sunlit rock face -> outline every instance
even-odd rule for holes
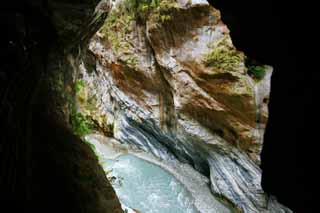
[[[272,68],[267,66],[263,66],[263,75],[256,73],[252,76],[245,64],[246,56],[233,46],[228,29],[221,21],[220,12],[204,1],[165,0],[134,4],[130,0],[112,2],[110,12],[103,26],[90,41],[87,55],[79,65],[79,80],[86,82],[80,98],[80,110],[98,124],[102,130],[123,143],[131,144],[164,160],[176,159],[189,164],[202,173],[210,177],[212,192],[226,200],[231,206],[243,212],[291,212],[273,199],[269,199],[264,193],[261,187],[261,171],[259,167],[259,157],[262,145],[264,130],[268,118],[267,106]],[[84,105],[89,99],[94,99],[91,108]]]

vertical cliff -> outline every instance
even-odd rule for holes
[[[189,164],[202,173],[210,178],[212,192],[241,212],[290,212],[273,198],[265,195],[261,187],[260,152],[262,147],[264,131],[268,116],[267,108],[272,67],[259,64],[234,47],[227,27],[221,20],[221,13],[204,1],[188,1],[178,0],[148,1],[121,0],[112,2],[110,12],[104,24],[90,41],[87,53],[81,57],[75,71],[77,77],[76,82],[80,85],[77,95],[77,112],[87,127],[92,126],[97,130],[115,138],[121,142],[131,144],[164,160],[176,159]]]
[[[13,14],[16,38],[8,40],[19,63],[8,65],[18,69],[13,72],[7,68],[1,72],[1,98],[0,109],[2,134],[0,151],[1,157],[1,187],[5,200],[25,201],[27,210],[35,212],[66,212],[122,212],[119,201],[95,155],[82,136],[95,131],[152,154],[160,161],[186,163],[209,178],[211,191],[224,204],[236,212],[292,212],[262,191],[261,183],[260,154],[263,143],[263,137],[268,117],[268,104],[272,67],[258,63],[234,47],[228,27],[221,21],[222,14],[205,0],[105,0],[101,1],[69,0],[41,1],[25,0]]]

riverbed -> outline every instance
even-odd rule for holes
[[[169,162],[160,160],[149,154],[128,145],[123,145],[114,139],[95,134],[85,136],[86,140],[92,144],[101,164],[106,172],[107,176],[114,188],[124,209],[128,209],[129,212],[134,212],[149,213],[212,213],[217,212],[222,213],[227,212],[231,212],[229,208],[222,204],[210,191],[209,182],[208,178],[202,175],[196,171],[190,166],[174,160]]]

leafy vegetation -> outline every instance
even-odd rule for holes
[[[160,19],[163,24],[165,22],[171,20],[171,16],[169,15],[160,15]]]
[[[97,108],[97,100],[95,95],[90,94],[89,89],[87,86],[85,81],[81,80],[77,80],[75,84],[75,99],[71,102],[70,122],[74,132],[79,136],[83,136],[90,133],[94,130],[98,130],[103,132],[105,134],[111,136],[113,135],[113,125],[108,124],[106,115]]]
[[[119,10],[112,10],[107,19],[101,30],[102,33],[108,41],[112,44],[113,48],[120,49],[120,48],[125,49],[131,48],[130,47],[130,43],[128,43],[125,39],[125,34],[126,34],[131,31],[131,23],[134,19],[134,17],[128,13],[124,13],[123,11]]]
[[[124,2],[124,6],[126,9],[126,11],[132,15],[136,15],[144,19],[148,17],[152,13],[154,13],[162,11],[162,12],[166,11],[175,6],[175,1],[171,0],[125,0]]]
[[[70,122],[74,133],[79,136],[81,137],[91,132],[94,126],[93,122],[90,119],[90,118],[84,115],[80,112],[77,109],[76,103],[77,102],[73,101],[70,103],[71,105]],[[83,94],[82,94],[86,85],[84,81],[82,80],[77,80],[74,85],[75,93],[75,94],[78,100],[79,98],[82,100],[84,99]]]
[[[150,18],[150,20],[154,23],[161,22],[163,23],[171,20],[172,18],[172,10],[174,7],[175,9],[177,4],[176,1],[170,0],[160,0],[153,4],[151,2],[152,8],[152,14]]]
[[[110,46],[117,57],[121,56],[122,60],[126,61],[129,65],[133,65],[137,64],[137,58],[132,53],[135,45],[132,41],[130,34],[136,26],[136,24],[145,24],[146,21],[149,20],[153,23],[163,23],[171,20],[171,14],[170,10],[177,4],[174,0],[124,0],[123,4],[120,4],[117,8],[113,8],[100,31],[103,37],[103,40]]]
[[[93,96],[88,97],[85,103],[85,107],[88,111],[92,111],[96,110],[96,108],[97,100],[95,95],[91,95]]]
[[[128,54],[134,47],[131,40],[128,36],[133,29],[134,25],[135,15],[135,5],[133,0],[126,0],[124,4],[119,6],[119,8],[112,10],[109,15],[100,31],[103,36],[103,40],[112,47],[114,53],[118,56],[122,55],[123,56],[131,55],[133,54]],[[137,61],[134,59],[129,61],[133,64]]]
[[[262,80],[266,74],[266,71],[264,66],[248,66],[248,74],[251,75],[258,80]]]
[[[75,89],[76,93],[79,93],[85,86],[85,82],[83,80],[79,80],[77,81],[76,81],[75,85]]]
[[[93,122],[88,118],[81,113],[76,111],[77,110],[73,110],[70,116],[70,119],[73,130],[75,134],[81,137],[87,134],[91,133],[92,130],[94,126]]]
[[[244,55],[240,52],[235,49],[228,41],[226,37],[215,44],[209,44],[209,47],[213,48],[212,49],[212,51],[208,53],[205,57],[204,62],[206,66],[216,68],[214,69],[223,70],[228,70],[232,71],[237,69],[244,58]]]
[[[90,146],[92,150],[96,153],[96,149],[95,145],[94,145],[90,142],[86,140],[83,141]],[[98,155],[97,154],[97,156],[98,156]]]
[[[265,77],[266,73],[266,69],[265,66],[262,65],[256,61],[248,58],[246,61],[246,66],[248,69],[248,74],[257,80],[261,80]]]

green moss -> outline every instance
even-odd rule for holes
[[[76,101],[86,101],[86,97],[83,97],[83,92],[86,85],[85,81],[83,80],[77,80],[74,84],[74,88],[76,100],[70,100],[70,117],[69,119],[74,133],[79,136],[81,137],[91,132],[94,126],[93,122],[91,121],[89,117],[86,116],[77,110],[77,106],[78,102]]]
[[[159,2],[155,5],[157,6],[152,7],[152,13],[149,18],[150,22],[155,23],[159,23],[159,22],[163,23],[171,20],[172,18],[173,10],[178,7],[176,1],[170,0],[163,0],[161,1],[157,1]]]
[[[136,65],[138,62],[137,58],[134,56],[129,56],[121,61],[125,62],[127,65]]]
[[[258,80],[262,80],[265,76],[266,74],[266,70],[264,66],[248,66],[248,74],[252,76],[256,79]]]
[[[70,119],[73,131],[75,134],[81,137],[87,134],[91,133],[94,126],[93,122],[87,117],[85,116],[81,113],[76,111],[77,110],[72,110],[71,114],[70,115]]]
[[[96,106],[97,102],[96,97],[97,96],[93,95],[87,99],[85,105],[86,110],[91,111],[92,111],[96,110]]]
[[[160,19],[163,24],[165,22],[171,20],[171,16],[169,15],[160,15]]]
[[[150,7],[150,5],[145,3],[141,4],[140,3],[138,10],[138,12],[145,13],[149,11]]]
[[[246,59],[245,63],[248,70],[249,71],[247,71],[250,76],[259,81],[261,80],[265,77],[266,73],[266,67],[257,61],[250,58],[246,58]]]
[[[155,14],[159,17],[158,18],[162,15],[166,15],[164,13],[177,4],[172,0],[142,0],[141,2],[140,0],[138,7],[137,14],[145,20],[152,15]]]
[[[170,9],[176,6],[176,2],[172,0],[125,0],[123,4],[119,5],[119,7],[112,10],[108,16],[103,26],[100,31],[104,38],[107,43],[111,44],[112,48],[118,57],[123,53],[129,52],[129,50],[134,48],[134,46],[129,39],[125,38],[133,29],[133,25],[134,21],[140,21],[145,22],[150,19],[154,22],[165,22],[171,20]]]
[[[76,135],[83,136],[90,133],[94,130],[101,131],[107,135],[112,136],[113,134],[113,126],[108,125],[106,116],[103,112],[102,114],[97,107],[97,100],[95,95],[90,94],[90,89],[86,87],[86,83],[82,80],[79,80],[74,84],[77,89],[75,96],[75,101],[71,102],[70,122],[73,130]]]
[[[85,143],[89,145],[92,150],[96,153],[96,148],[93,144],[86,140],[84,140]]]
[[[117,56],[121,55],[126,52],[127,52],[134,47],[130,40],[126,37],[132,30],[133,22],[135,19],[134,4],[125,4],[120,6],[118,8],[112,10],[101,29],[100,28],[100,32],[103,36],[104,41],[112,47],[113,51]],[[129,3],[129,0],[125,1]]]
[[[205,57],[204,62],[206,66],[216,68],[214,69],[223,70],[228,70],[233,71],[237,69],[240,65],[244,58],[244,56],[241,52],[237,51],[230,43],[229,44],[227,38],[225,38],[221,40],[216,44],[212,45],[213,44],[209,44],[209,47],[212,46],[212,51],[208,53]]]
[[[85,86],[85,82],[83,80],[79,80],[75,82],[75,89],[76,93],[79,93]]]
[[[123,3],[124,9],[125,9],[127,13],[135,13],[135,11],[138,5],[140,0],[124,0]]]

